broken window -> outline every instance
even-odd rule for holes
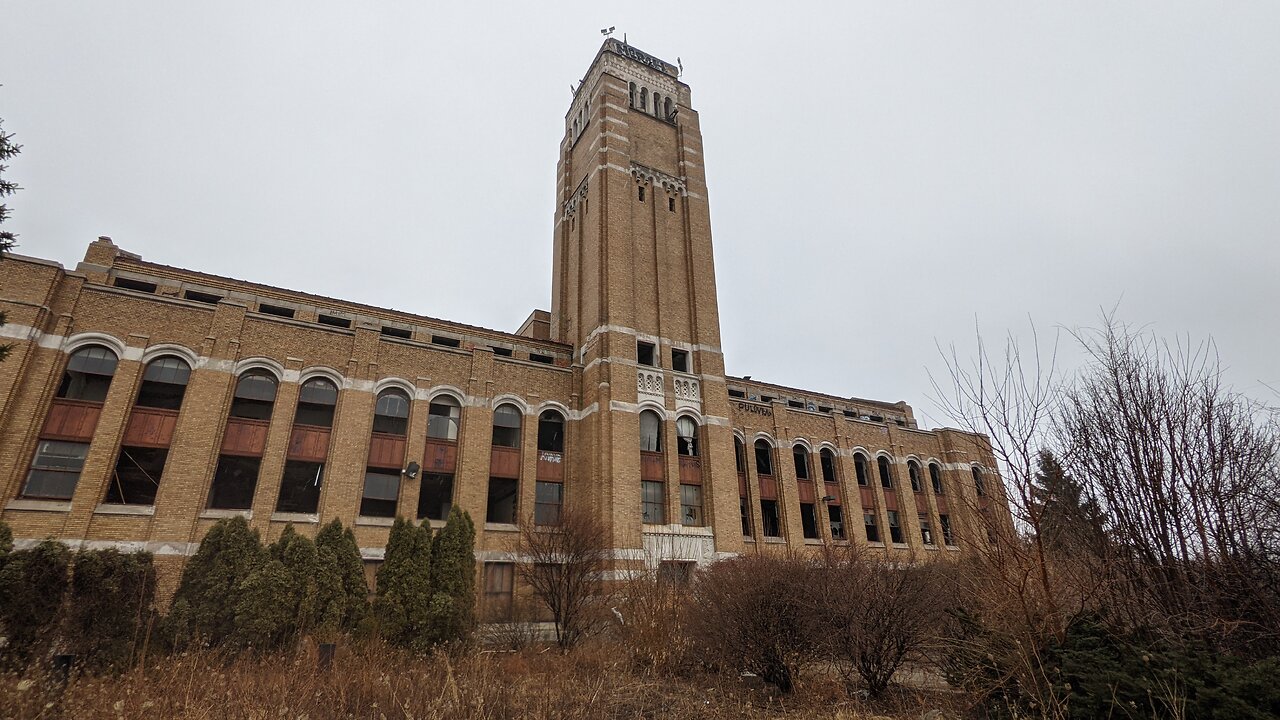
[[[765,537],[781,537],[780,519],[777,502],[776,500],[767,500],[761,499],[762,529]]]
[[[985,482],[982,470],[975,466],[972,469],[972,475],[976,492],[978,496],[985,496]]]
[[[153,505],[167,457],[168,448],[129,447],[124,445],[121,449],[104,502],[111,504]]]
[[[745,391],[737,389],[731,388],[728,391],[729,397],[739,399],[746,399],[747,396]]]
[[[378,468],[369,468],[366,472],[359,514],[363,516],[374,517],[395,517],[399,492],[400,473],[398,471]]]
[[[819,537],[817,527],[816,509],[814,503],[800,503],[803,537],[807,539],[816,539]]]
[[[693,419],[687,416],[682,416],[677,419],[676,425],[678,446],[678,454],[686,456],[697,457],[699,453],[698,448],[697,426]]]
[[[172,410],[180,409],[191,372],[190,366],[182,359],[172,356],[159,358],[147,364],[135,406]]]
[[[440,395],[429,403],[428,432],[428,437],[437,439],[452,440],[457,440],[460,416],[460,407],[458,403],[453,397],[446,395]]]
[[[918,493],[923,492],[923,486],[921,481],[919,465],[913,460],[908,462],[909,480],[913,492]]]
[[[432,344],[440,346],[455,348],[460,348],[460,339],[451,337],[438,335],[432,335],[430,341]]]
[[[560,483],[537,481],[535,492],[535,525],[544,526],[559,526],[563,499],[563,485]]]
[[[750,506],[749,499],[744,496],[740,496],[740,512],[743,537],[752,537],[752,524],[749,510]]]
[[[513,351],[511,348],[507,348],[495,346],[494,345],[491,349],[495,355],[505,357],[513,357]]]
[[[453,491],[453,474],[423,473],[421,482],[417,513],[417,519],[446,520],[450,514]]]
[[[820,452],[820,462],[821,470],[824,482],[829,483],[836,483],[837,479],[835,457],[834,453],[828,448],[823,448]]]
[[[137,280],[121,277],[114,278],[113,286],[148,293],[153,293],[158,289],[155,283]]]
[[[300,389],[296,415],[294,421],[295,425],[304,425],[318,427],[332,427],[338,392],[336,385],[325,377],[315,377],[305,382]]]
[[[904,543],[902,530],[899,519],[899,515],[897,511],[888,511],[888,523],[891,541],[896,544]]]
[[[265,314],[292,319],[295,314],[295,309],[261,303],[259,305],[259,312]]]
[[[864,508],[864,523],[866,535],[868,542],[881,542],[875,511]]]
[[[799,409],[804,409],[805,407],[804,402],[797,400],[788,400],[787,403],[788,407]]]
[[[878,456],[877,461],[881,484],[884,489],[892,489],[893,485],[890,462],[888,458],[884,456]]]
[[[117,356],[109,349],[99,346],[88,346],[75,351],[70,357],[56,396],[62,399],[99,403],[104,402],[117,365]]]
[[[944,495],[940,467],[935,463],[929,463],[929,470],[933,492],[937,495]]]
[[[665,510],[664,483],[655,481],[641,481],[642,521],[646,524],[665,524]]]
[[[318,323],[334,327],[348,329],[351,327],[351,319],[322,313],[318,315]]]
[[[408,329],[384,325],[380,327],[380,335],[401,339],[412,339],[412,331]]]
[[[401,436],[407,435],[410,401],[408,394],[398,388],[392,388],[381,391],[376,400],[373,427],[373,432]]]
[[[510,404],[502,404],[494,411],[492,442],[494,447],[519,448],[522,417],[521,411],[515,406]]]
[[[843,522],[842,507],[838,505],[829,504],[827,509],[829,517],[832,538],[835,540],[846,540]]]
[[[85,443],[41,440],[38,444],[22,495],[29,498],[68,500],[72,498],[83,466],[89,445]]]
[[[278,497],[276,511],[284,513],[316,513],[323,480],[324,463],[296,460],[287,460],[285,466]]]
[[[227,455],[220,455],[208,498],[208,507],[218,509],[240,509],[247,510],[251,508],[261,462],[261,458]]]
[[[865,456],[860,453],[854,455],[855,472],[858,486],[867,486],[869,481],[868,476],[867,460]]]
[[[488,490],[486,522],[493,523],[514,524],[517,518],[518,480],[512,479],[491,477],[489,481]]]
[[[642,341],[637,341],[637,363],[641,365],[650,366],[657,366],[655,345],[651,343]]]
[[[935,544],[928,515],[925,513],[919,513],[918,518],[923,545],[931,546]]]
[[[939,520],[944,542],[947,546],[956,546],[953,526],[949,515],[945,514],[939,514]]]
[[[645,410],[640,413],[640,451],[657,452],[662,451],[661,434],[661,418],[653,411]]]
[[[545,364],[554,364],[554,358],[548,355],[533,353],[529,353],[529,361]]]
[[[758,475],[773,476],[772,459],[772,448],[768,441],[760,439],[754,443],[756,467]]]
[[[808,451],[803,445],[796,445],[793,449],[793,459],[797,480],[805,480],[809,478],[809,472]]]
[[[687,587],[691,584],[696,563],[689,561],[680,561],[664,560],[659,564],[657,581],[660,586],[679,588]]]
[[[689,359],[689,355],[688,351],[679,349],[672,349],[672,370],[678,372],[690,372]]]
[[[193,290],[186,290],[184,293],[184,299],[207,304],[217,304],[222,300],[222,296],[210,293]]]
[[[270,420],[277,389],[276,378],[264,370],[254,369],[246,372],[238,378],[229,416],[238,418],[262,420]]]
[[[746,471],[745,450],[743,446],[742,440],[735,436],[734,438],[735,460],[736,469],[738,473],[745,473]]]
[[[540,414],[538,428],[538,447],[539,451],[562,453],[564,446],[564,417],[556,410],[546,410]]]
[[[703,513],[702,488],[698,485],[680,484],[681,498],[681,523],[686,526],[701,526],[705,525]]]
[[[502,562],[486,562],[484,566],[484,612],[486,620],[503,622],[512,620],[514,577],[514,563]]]

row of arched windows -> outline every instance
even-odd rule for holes
[[[670,96],[661,96],[656,90],[651,94],[647,87],[639,86],[632,81],[629,85],[629,104],[632,109],[637,109],[643,112],[650,113],[656,118],[670,122],[674,121],[676,106]]]

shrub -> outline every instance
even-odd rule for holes
[[[314,627],[317,615],[318,577],[319,566],[316,548],[311,540],[299,534],[289,524],[278,541],[261,553],[253,569],[241,584],[235,605],[236,644],[257,649],[273,649],[287,645]]]
[[[431,534],[429,528],[416,526],[411,522],[398,517],[391,530],[383,562],[377,573],[377,595],[373,606],[380,634],[393,644],[420,650],[429,649],[431,642]]]
[[[218,521],[205,535],[196,554],[189,559],[184,569],[165,625],[175,644],[180,647],[196,639],[217,646],[235,635],[237,606],[233,599],[239,596],[242,584],[254,570],[263,551],[258,533],[250,528],[242,516]]]
[[[341,520],[335,519],[320,530],[315,541],[318,565],[317,626],[324,634],[330,635],[342,631],[349,632],[355,629],[368,614],[368,591],[360,551],[353,532],[350,528],[343,528]]]
[[[475,626],[475,586],[474,525],[468,513],[454,506],[451,511],[447,522],[431,546],[430,587],[432,594],[430,639],[435,642],[454,642],[466,640]]]
[[[0,566],[2,566],[5,559],[11,552],[13,548],[13,538],[11,528],[4,522],[0,520]]]
[[[17,665],[23,665],[47,651],[55,636],[59,617],[68,583],[68,569],[71,553],[65,546],[52,540],[45,540],[32,549],[10,552],[0,570],[0,629],[7,638],[7,643],[3,648],[4,660]]]
[[[156,578],[152,555],[146,552],[122,553],[114,549],[80,551],[75,555],[67,608],[66,632],[71,650],[86,664],[95,667],[120,670],[132,666],[139,658],[155,616],[154,597]]]

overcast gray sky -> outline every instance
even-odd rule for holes
[[[1280,3],[708,3],[606,3],[240,2],[20,2],[0,1],[0,119],[25,147],[8,174],[26,188],[10,201],[23,252],[75,265],[90,240],[102,234],[149,260],[510,331],[535,307],[549,308],[555,162],[571,92],[611,24],[647,53],[683,62],[704,133],[725,353],[729,372],[819,391],[910,402],[930,414],[928,368],[942,369],[934,341],[971,348],[975,318],[989,337],[1025,328],[1030,315],[1045,333],[1096,322],[1100,307],[1119,304],[1121,318],[1168,335],[1213,336],[1235,387],[1274,401],[1280,378]]]

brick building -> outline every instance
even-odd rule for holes
[[[987,541],[979,511],[1008,518],[994,461],[982,438],[953,430],[920,431],[908,405],[810,392],[724,374],[699,117],[675,66],[608,38],[590,66],[567,113],[557,176],[551,311],[535,310],[513,334],[150,263],[100,237],[73,271],[44,260],[14,255],[0,263],[0,302],[9,319],[0,334],[14,349],[0,370],[0,503],[20,545],[51,536],[75,546],[145,548],[157,555],[164,595],[172,591],[181,564],[216,519],[242,514],[270,540],[289,523],[306,533],[335,517],[354,527],[365,558],[376,564],[396,514],[439,525],[454,504],[476,518],[485,594],[496,601],[510,594],[519,524],[554,525],[562,507],[586,509],[607,521],[619,566],[663,563],[676,572],[729,555],[841,543],[867,545],[904,558],[953,553]]]

